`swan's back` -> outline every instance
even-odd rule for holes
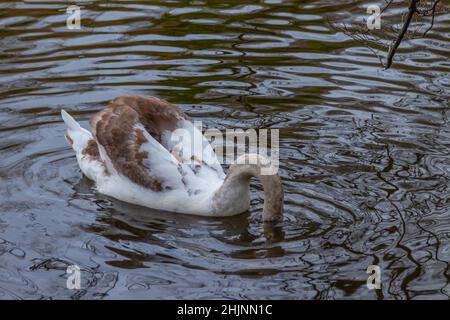
[[[187,118],[183,113],[170,104],[155,98],[147,98],[132,96],[126,96],[114,99],[108,108],[94,115],[91,120],[92,132],[100,148],[100,153],[106,164],[108,169],[119,173],[139,185],[157,192],[162,191],[164,179],[151,165],[152,159],[163,157],[165,161],[170,163],[169,151],[162,144],[162,136],[171,132],[177,128],[179,122]],[[174,187],[172,184],[165,187]]]
[[[200,131],[189,121],[186,115],[170,103],[153,97],[131,96],[123,96],[111,101],[110,106],[94,115],[91,120],[92,135],[78,156],[81,169],[91,166],[104,166],[102,176],[89,177],[97,181],[97,186],[102,192],[123,200],[157,208],[173,211],[186,211],[185,208],[177,210],[182,203],[188,201],[197,201],[207,198],[223,184],[224,172],[211,147]],[[159,205],[150,205],[151,201],[160,201]],[[193,144],[194,138],[201,143]],[[86,161],[80,164],[80,159]],[[68,132],[70,140],[72,135]]]

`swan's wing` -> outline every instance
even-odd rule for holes
[[[154,191],[163,191],[164,189],[179,188],[182,176],[178,171],[178,162],[158,141],[163,130],[169,129],[178,121],[184,118],[183,114],[157,98],[121,97],[112,101],[110,107],[96,114],[91,120],[92,132],[98,144],[100,155],[110,173],[124,176],[136,184]],[[171,173],[165,177],[164,173]]]
[[[149,97],[120,97],[112,101],[110,107],[96,114],[91,120],[92,131],[98,145],[100,155],[109,171],[114,174],[119,174],[126,177],[134,183],[157,192],[166,190],[183,189],[190,193],[195,193],[202,190],[207,191],[210,183],[206,183],[201,175],[193,170],[191,166],[180,161],[172,154],[171,150],[161,144],[163,137],[166,137],[183,123],[187,117],[174,106],[160,99]]]
[[[208,180],[211,179],[224,179],[225,175],[222,167],[212,147],[207,139],[203,135],[201,131],[189,120],[182,120],[178,122],[178,126],[173,132],[165,132],[162,137],[163,143],[174,156],[183,164],[187,164],[196,172],[198,176]]]

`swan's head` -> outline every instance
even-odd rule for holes
[[[241,156],[237,159],[236,163],[230,166],[229,175],[232,176],[249,181],[252,176],[259,178],[263,187],[264,193],[264,199],[263,220],[266,222],[282,221],[283,213],[283,204],[284,194],[280,177],[277,174],[278,170],[271,161],[267,158],[257,154],[246,154]]]

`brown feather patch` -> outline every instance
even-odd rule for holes
[[[87,146],[82,150],[82,154],[89,157],[92,160],[101,161],[101,160],[97,144],[95,140],[91,139],[88,142]]]
[[[110,174],[107,169],[104,162],[101,158],[98,147],[97,143],[94,139],[90,139],[87,145],[82,151],[83,156],[87,157],[91,160],[93,161],[97,161],[102,164],[104,171],[105,175],[110,175]]]
[[[111,107],[124,106],[129,106],[137,113],[139,122],[141,122],[149,134],[159,142],[161,143],[161,136],[163,131],[167,130],[172,131],[176,129],[179,121],[187,118],[187,116],[173,105],[163,100],[153,97],[129,96],[123,96],[115,99],[111,102]]]
[[[162,134],[166,130],[172,131],[176,129],[179,121],[187,118],[185,114],[180,111],[174,106],[165,101],[152,97],[128,96],[124,96],[115,99],[111,102],[110,107],[98,113],[92,117],[91,122],[92,131],[99,144],[103,146],[107,154],[111,160],[115,169],[135,183],[155,191],[161,191],[163,181],[160,181],[151,175],[151,168],[145,167],[144,160],[150,158],[151,154],[141,151],[141,146],[147,142],[142,129],[135,128],[136,125],[141,124],[150,135],[156,140],[161,143]]]
[[[144,133],[142,129],[135,129],[136,139],[135,149],[136,159],[140,165],[143,165],[143,160],[148,158],[148,152],[143,151],[143,152],[140,151],[141,145],[147,142],[147,140],[144,135]]]

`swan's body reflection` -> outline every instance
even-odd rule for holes
[[[227,255],[242,259],[250,259],[263,256],[267,258],[284,256],[284,249],[280,246],[276,243],[284,240],[283,224],[264,224],[259,227],[260,221],[245,213],[234,217],[218,218],[184,215],[147,208],[123,202],[95,192],[95,202],[101,214],[97,217],[97,223],[85,227],[87,231],[95,233],[114,241],[129,244],[129,250],[121,250],[111,247],[107,248],[118,255],[118,259],[109,261],[111,265],[126,268],[145,267],[146,263],[174,263],[195,268],[203,268],[195,259],[188,262],[182,259],[170,255],[171,249],[189,248],[200,253],[204,250],[220,252],[216,249],[211,247],[210,244],[224,243],[244,248],[229,251]],[[74,187],[75,193],[84,194],[92,193],[94,184],[88,179],[83,176]],[[164,248],[164,253],[156,251],[152,253],[133,250],[132,242],[142,242],[152,246]],[[195,238],[201,238],[202,242],[196,243]]]

